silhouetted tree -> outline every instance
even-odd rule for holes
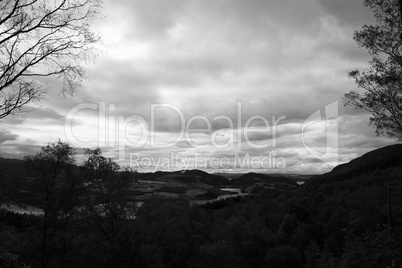
[[[19,256],[15,254],[12,254],[8,252],[1,250],[0,251],[0,267],[11,268],[29,268],[29,266],[28,266],[23,263],[19,261]]]
[[[354,38],[358,45],[367,49],[372,58],[367,69],[363,70],[354,70],[349,73],[349,77],[354,79],[358,87],[364,89],[363,94],[353,90],[345,95],[344,100],[345,105],[349,105],[359,109],[365,110],[371,113],[370,124],[375,126],[377,135],[384,134],[390,137],[402,140],[402,57],[401,53],[402,37],[402,25],[400,19],[400,8],[398,0],[381,1],[375,0],[365,0],[365,6],[370,7],[374,11],[376,20],[376,25],[364,25],[361,31],[355,31]]]
[[[383,230],[365,234],[363,237],[351,237],[346,244],[344,253],[342,256],[343,267],[357,268],[362,267],[372,268],[379,267],[391,267],[392,265],[400,254],[398,248],[398,244],[395,238],[391,236],[387,230]]]
[[[31,176],[32,176],[38,192],[40,196],[44,212],[43,218],[40,263],[40,267],[47,267],[51,252],[54,246],[57,234],[65,225],[69,220],[70,214],[76,205],[77,199],[75,192],[79,188],[78,182],[72,172],[72,168],[76,161],[74,156],[75,150],[70,145],[59,140],[57,143],[50,143],[49,145],[42,147],[40,152],[35,155],[25,157],[26,164]]]
[[[128,189],[132,184],[132,180],[135,173],[132,170],[126,169],[121,170],[119,165],[111,159],[103,156],[100,148],[92,150],[90,149],[84,149],[87,159],[82,166],[82,174],[85,178],[86,190],[86,201],[81,213],[84,224],[84,228],[83,234],[93,246],[94,251],[91,252],[92,264],[95,268],[103,265],[110,267],[134,267],[137,260],[138,249],[140,244],[138,237],[138,229],[134,220],[135,204],[127,202],[126,198]]]

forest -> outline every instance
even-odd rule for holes
[[[60,141],[44,147],[40,153],[25,158],[26,174],[18,184],[24,187],[25,201],[43,209],[44,215],[40,216],[13,213],[4,209],[0,210],[0,267],[270,267],[399,267],[402,217],[401,179],[402,173],[402,145],[393,145],[370,152],[348,163],[339,166],[329,173],[311,178],[304,185],[294,188],[263,189],[254,195],[235,197],[199,205],[191,205],[187,199],[169,200],[156,196],[139,205],[131,198],[128,188],[139,174],[133,170],[121,168],[113,161],[103,156],[100,149],[87,150],[85,163],[75,164],[74,149],[67,144]],[[20,198],[18,187],[12,187],[9,173],[3,170],[1,174],[2,190],[1,201],[5,203]],[[392,190],[391,225],[388,221],[388,185]]]
[[[378,148],[384,141],[374,142],[361,123],[368,119],[376,134],[402,142],[402,0],[364,0],[364,6],[374,12],[374,22],[361,19],[349,1],[276,1],[220,1],[189,5],[169,4],[165,1],[105,1],[109,9],[103,17],[103,0],[23,1],[0,1],[0,141],[2,157],[26,157],[22,160],[0,159],[0,268],[111,267],[199,268],[203,267],[232,268],[315,268],[402,267],[402,144],[396,144],[371,151],[324,174],[311,177],[302,186],[289,179],[253,173],[232,179],[198,170],[142,174],[103,155],[99,147],[108,148],[104,138],[121,133],[115,123],[129,123],[127,113],[147,114],[150,107],[163,106],[188,108],[189,114],[208,123],[204,114],[229,121],[231,112],[226,109],[236,101],[238,110],[242,101],[251,118],[266,119],[262,115],[289,115],[281,124],[286,130],[277,136],[272,133],[272,148],[276,147],[276,137],[290,150],[307,149],[303,133],[313,115],[320,115],[312,121],[336,125],[336,132],[324,131],[334,142],[330,148],[339,159],[338,149],[355,156],[368,148]],[[163,141],[173,133],[183,133],[166,113],[159,126],[150,128],[151,137],[160,136]],[[98,139],[92,149],[62,141],[47,144],[49,136],[75,138],[72,129],[80,126],[75,141],[95,134]],[[191,190],[195,199],[214,199],[225,194],[221,183],[239,186],[242,194],[197,205],[184,194]],[[86,68],[92,68],[93,84],[84,87],[82,96],[69,102],[60,97],[70,96],[88,80],[85,74]],[[366,49],[367,55],[351,49],[346,37],[359,21],[365,25],[352,35],[359,48]],[[347,73],[359,89],[346,92],[351,87],[337,75],[352,66],[358,66]],[[110,151],[125,155],[123,139],[131,136],[124,132]],[[99,111],[96,118],[88,114],[79,119],[72,116],[82,107]],[[37,208],[40,214],[19,213],[11,208],[15,205]],[[189,147],[178,145],[176,151],[192,152],[196,145],[186,136]],[[25,115],[36,110],[22,127],[14,117]],[[271,136],[252,138],[263,143],[253,149],[271,144]],[[339,94],[343,94],[343,104],[358,110],[338,110]],[[100,53],[105,57],[96,68],[90,64]],[[211,157],[222,147],[207,148]],[[159,182],[152,191],[146,181]],[[305,153],[294,162],[304,164]],[[239,123],[237,128],[244,131],[249,125],[249,119],[244,127]],[[325,157],[315,157],[308,161],[325,161]],[[323,121],[320,112],[324,107],[327,121]],[[148,149],[143,143],[131,148]],[[97,30],[90,27],[95,21],[99,24]],[[368,56],[368,68],[361,69]],[[211,142],[217,131],[207,137]],[[99,42],[104,34],[106,43]]]

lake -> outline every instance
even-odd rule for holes
[[[237,194],[227,194],[219,196],[215,199],[205,200],[192,200],[191,199],[190,204],[196,204],[201,205],[206,204],[206,203],[224,199],[231,197],[242,196],[248,195],[248,193],[243,193],[241,192],[241,188],[221,188],[220,190],[224,191],[228,191],[236,193]]]
[[[36,207],[25,205],[18,205],[14,203],[7,203],[1,205],[0,208],[16,213],[23,214],[29,214],[38,216],[42,216],[44,213],[42,209]]]

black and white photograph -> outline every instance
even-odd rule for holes
[[[0,268],[294,268],[399,268],[402,264],[402,0],[30,0],[0,0]]]

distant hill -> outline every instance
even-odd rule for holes
[[[206,172],[199,170],[182,170],[184,171],[175,172],[175,174],[178,174],[184,178],[188,177],[192,177],[195,178],[201,182],[206,184],[211,185],[218,187],[226,185],[230,183],[230,180],[225,177],[218,175],[210,174]]]
[[[213,186],[218,187],[230,184],[230,180],[222,176],[218,175],[210,174],[206,172],[199,170],[180,170],[182,171],[167,172],[163,171],[159,171],[152,173],[138,173],[137,176],[138,179],[149,180],[174,180],[179,181],[185,183],[201,183]]]
[[[230,182],[232,186],[242,188],[243,192],[253,193],[257,193],[264,189],[287,189],[295,187],[295,188],[299,185],[295,181],[285,177],[276,175],[271,175],[256,173],[251,172],[243,175],[237,178],[232,179]]]
[[[260,183],[291,186],[295,186],[298,184],[293,180],[282,176],[274,175],[270,175],[257,173],[237,174],[235,178],[229,179],[225,176],[216,173],[212,174],[199,170],[181,170],[172,172],[166,171],[160,171],[144,173],[137,173],[136,178],[140,180],[160,180],[158,181],[175,180],[187,184],[196,183],[200,183],[216,187],[218,188],[227,186],[228,187],[240,187],[238,188],[248,187],[255,183]],[[23,160],[0,158],[0,174],[3,174],[8,180],[12,179],[16,183],[20,183],[22,179],[26,177],[26,168]]]
[[[221,175],[208,173],[200,170],[180,170],[182,171],[166,172],[162,172],[160,171],[152,173],[138,173],[137,178],[141,180],[150,180],[169,181],[173,180],[188,184],[195,183],[201,183],[219,188],[224,187],[246,188],[258,184],[259,187],[269,186],[272,188],[281,188],[296,187],[299,185],[293,180],[283,176],[262,174],[258,173],[247,173],[235,178],[229,179]]]
[[[16,178],[22,178],[26,176],[26,171],[24,161],[16,159],[8,159],[0,158],[0,174],[6,175],[7,177]]]
[[[291,185],[295,185],[298,186],[296,182],[292,180],[282,176],[276,176],[278,175],[273,176],[265,174],[250,172],[239,177],[231,180],[231,184],[234,185],[240,186],[244,186],[257,182],[261,182],[270,183],[274,184],[279,183]]]
[[[324,174],[315,176],[309,179],[305,184],[306,186],[318,184],[325,182],[335,181],[339,181],[358,176],[362,174],[369,174],[383,170],[393,167],[397,167],[402,166],[402,144],[397,144],[384,147],[367,153],[347,163],[336,166],[331,172]]]
[[[8,159],[0,158],[0,201],[9,200],[19,203],[34,205],[35,206],[39,204],[37,196],[33,193],[32,188],[32,183],[27,177],[27,173],[24,161],[15,159]]]
[[[233,178],[237,178],[245,174],[243,173],[230,173],[220,172],[216,172],[212,174],[217,175],[219,175],[229,179],[230,180],[235,179]]]

